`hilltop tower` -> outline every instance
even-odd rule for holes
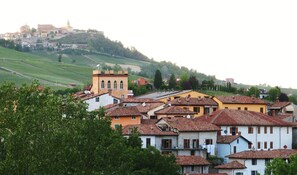
[[[94,70],[93,73],[92,77],[93,85],[91,89],[91,92],[95,94],[100,94],[109,93],[113,96],[117,97],[118,98],[127,98],[129,93],[128,88],[128,71],[119,71],[116,73],[112,70],[108,71]]]

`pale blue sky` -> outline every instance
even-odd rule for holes
[[[39,0],[3,0],[0,4],[0,19],[1,23],[0,33],[19,31],[20,26],[26,24],[36,28],[38,24],[46,24],[50,23],[58,27],[65,25],[68,19],[74,28],[85,29],[91,28],[103,31],[107,37],[113,40],[119,40],[126,46],[133,46],[149,57],[159,61],[164,60],[174,62],[178,65],[188,67],[209,75],[214,75],[220,79],[232,77],[237,83],[252,84],[268,84],[276,86],[297,88],[296,74],[297,40],[297,1],[254,0],[244,1],[234,0],[230,1],[216,0],[207,0],[203,1],[193,0],[108,0],[77,0],[73,1],[67,0],[53,0],[49,1]]]

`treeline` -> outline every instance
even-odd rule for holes
[[[49,88],[40,91],[38,83],[35,82],[28,86],[17,87],[12,84],[3,84],[0,89],[0,174],[8,174],[12,175],[27,174],[72,174],[91,175],[95,174],[132,175],[162,175],[167,174],[178,175],[179,166],[177,166],[174,155],[162,156],[160,152],[152,146],[146,149],[141,148],[141,139],[138,137],[137,130],[133,130],[131,137],[127,138],[122,135],[121,129],[114,130],[110,127],[111,123],[110,118],[105,115],[103,108],[98,111],[87,112],[86,108],[86,104],[79,100],[75,100],[72,95],[60,95],[54,94]]]
[[[4,47],[5,48],[13,49],[19,51],[27,52],[30,51],[30,48],[25,46],[23,48],[21,44],[18,44],[11,40],[0,39],[0,46]]]
[[[119,41],[113,41],[108,38],[104,36],[104,34],[92,32],[93,33],[81,33],[71,34],[55,41],[59,42],[63,44],[85,44],[89,45],[87,46],[91,53],[92,52],[97,52],[110,55],[110,56],[119,57],[124,57],[139,60],[145,61],[149,61],[149,58],[144,55],[137,50],[136,48],[132,47],[133,48],[124,47],[122,43]]]

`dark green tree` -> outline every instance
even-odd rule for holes
[[[279,96],[281,92],[280,88],[276,86],[275,88],[271,88],[268,92],[268,96],[271,101],[276,101],[277,97],[279,97]]]
[[[163,81],[162,76],[160,70],[156,70],[154,80],[154,86],[156,89],[160,89],[160,88],[162,85]]]
[[[58,62],[61,62],[62,60],[62,54],[59,54],[58,57]]]
[[[279,97],[279,101],[282,102],[289,102],[289,98],[286,93],[280,93]]]
[[[175,89],[177,84],[176,79],[174,74],[172,73],[169,80],[168,88],[171,89]]]
[[[288,162],[281,158],[276,158],[271,161],[273,162],[269,162],[266,164],[265,175],[278,175],[282,174],[287,175],[296,175],[297,169],[297,155],[294,155],[290,157]]]
[[[197,78],[195,77],[197,76],[192,75],[188,78],[190,79],[188,80],[190,84],[192,89],[195,90],[197,90],[199,87],[199,82]]]

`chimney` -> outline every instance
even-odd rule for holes
[[[276,101],[274,102],[279,102],[279,97],[276,97]]]

